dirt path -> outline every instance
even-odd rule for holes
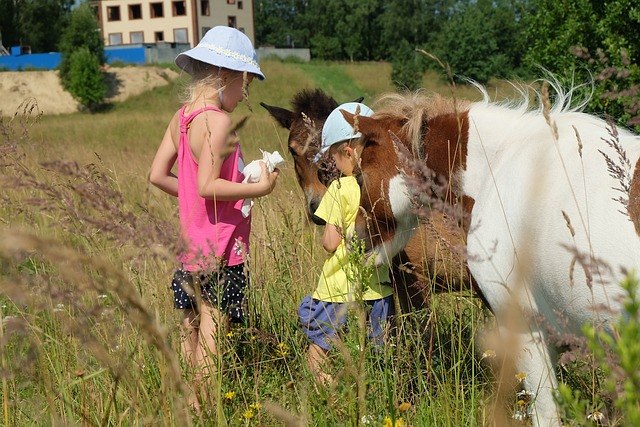
[[[53,115],[77,112],[79,105],[68,92],[64,91],[60,83],[57,71],[22,71],[20,72],[0,72],[0,116],[12,116],[17,112],[21,112],[36,102],[39,109],[46,115]],[[112,68],[108,70],[107,78],[110,85],[108,100],[113,101],[120,101],[132,96],[162,85],[167,84],[167,78],[172,79],[178,76],[176,72],[170,69],[151,67],[126,67],[124,68]]]

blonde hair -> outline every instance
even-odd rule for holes
[[[183,103],[193,104],[215,92],[217,97],[218,88],[224,89],[220,75],[222,68],[196,60],[191,58],[191,74],[192,78],[185,88],[184,92],[180,98]],[[239,77],[242,74],[243,82],[242,91],[243,99],[247,104],[250,110],[248,89],[248,73],[234,70],[228,70]]]

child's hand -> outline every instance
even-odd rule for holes
[[[275,187],[277,179],[279,175],[279,169],[277,168],[274,169],[273,172],[269,172],[266,165],[264,161],[260,161],[261,172],[260,179],[258,182],[259,185],[263,185],[264,191],[262,195],[266,195],[271,193]]]

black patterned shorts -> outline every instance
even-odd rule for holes
[[[202,272],[190,272],[179,268],[175,273],[171,285],[174,295],[174,307],[178,309],[198,309],[195,294],[196,288],[200,288],[200,293],[203,301],[218,309],[229,316],[234,323],[245,323],[245,313],[243,304],[244,294],[248,281],[244,271],[244,264],[231,266],[221,267],[219,272],[208,273]]]

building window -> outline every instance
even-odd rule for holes
[[[131,32],[130,35],[130,42],[133,44],[139,44],[144,43],[144,36],[142,31],[137,31],[135,32]]]
[[[185,1],[174,1],[172,2],[173,8],[173,16],[185,16],[186,14],[186,8]]]
[[[234,4],[237,2],[234,0],[227,0],[227,4]]]
[[[201,39],[211,28],[212,27],[210,27],[202,27],[202,32],[200,36]]]
[[[237,24],[236,17],[234,16],[228,16],[228,26],[234,28],[236,28]]]
[[[122,34],[120,33],[110,33],[109,36],[109,45],[122,45]]]
[[[120,13],[120,7],[118,6],[108,6],[107,9],[107,20],[110,21],[119,21],[121,20]]]
[[[239,10],[242,10],[243,8],[243,1],[239,0],[237,3],[237,6]]]
[[[174,29],[174,42],[179,43],[188,43],[188,33],[186,28],[181,28],[179,29]]]
[[[210,11],[209,0],[201,0],[201,14],[205,16],[209,16],[210,15]]]
[[[163,3],[159,2],[160,3],[151,3],[150,6],[151,18],[157,18],[162,17],[164,16],[163,7]]]
[[[162,31],[154,32],[155,42],[160,42],[164,41],[164,35]]]
[[[133,5],[129,5],[129,19],[132,20],[137,20],[142,19],[142,8],[141,4],[137,4]]]

